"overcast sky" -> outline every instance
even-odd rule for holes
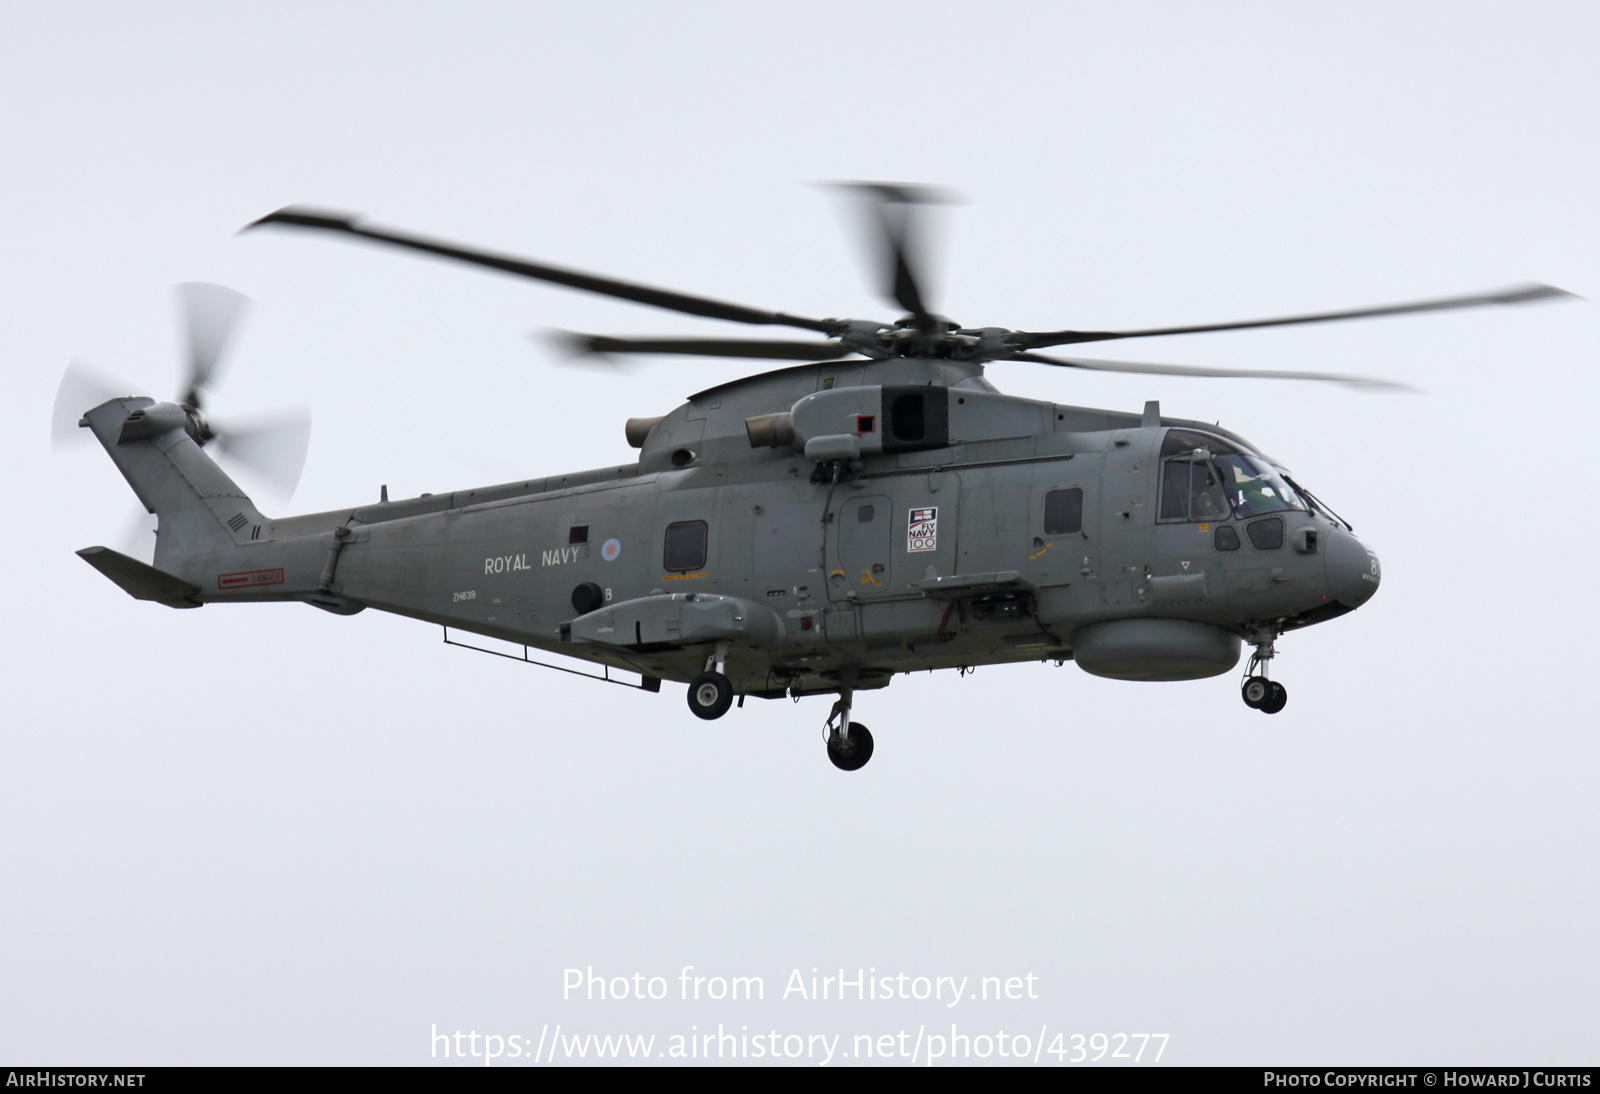
[[[1362,610],[1279,643],[1288,709],[1269,719],[1242,706],[1235,679],[1136,685],[1039,664],[900,678],[857,704],[878,745],[864,772],[836,772],[821,746],[826,701],[752,702],[713,724],[692,717],[676,684],[648,696],[442,646],[438,629],[374,612],[341,619],[294,604],[173,611],[130,599],[71,553],[124,538],[133,495],[100,450],[51,451],[48,420],[61,370],[76,357],[160,399],[178,394],[173,282],[221,281],[257,301],[213,405],[218,416],[310,403],[316,424],[305,475],[291,504],[240,474],[268,512],[308,511],[614,464],[631,458],[621,425],[747,370],[742,363],[666,358],[621,376],[560,366],[529,332],[740,333],[733,328],[312,235],[233,232],[273,208],[299,201],[603,273],[803,314],[893,318],[866,278],[850,220],[815,180],[865,178],[947,183],[966,201],[941,213],[936,306],[965,324],[1041,329],[1205,322],[1425,297],[1537,279],[1600,298],[1600,14],[1586,4],[804,4],[804,12],[743,4],[40,4],[0,7],[0,352],[14,417],[0,444],[11,507],[2,548],[11,601],[0,678],[0,1060],[33,1063],[429,1063],[431,1031],[675,1034],[724,1026],[802,1035],[936,1030],[1170,1034],[1166,1063],[1594,1063],[1600,1022],[1596,773],[1593,410],[1600,318],[1592,302],[1131,343],[1104,357],[1382,374],[1423,391],[1384,397],[1301,383],[1078,375],[1013,363],[988,370],[1002,390],[1037,398],[1219,421],[1261,445],[1350,520],[1384,560],[1384,588]],[[779,998],[791,969],[1037,979],[1031,1001],[833,1005]],[[672,1000],[563,1002],[563,969],[671,978]],[[748,1004],[676,1001],[682,966],[704,975],[763,976],[768,999]]]

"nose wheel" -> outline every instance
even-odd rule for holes
[[[1268,663],[1275,655],[1274,636],[1257,643],[1246,669],[1246,678],[1241,688],[1241,696],[1246,706],[1270,714],[1275,714],[1283,710],[1287,702],[1287,691],[1283,684],[1270,680],[1266,675]]]
[[[1287,689],[1280,683],[1272,681],[1262,675],[1251,675],[1246,680],[1241,690],[1244,703],[1249,707],[1270,714],[1278,713],[1287,705]]]

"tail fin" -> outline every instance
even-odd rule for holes
[[[187,560],[224,551],[259,538],[265,519],[248,497],[188,434],[188,416],[182,407],[145,398],[122,398],[109,401],[86,413],[84,420],[119,468],[146,509],[160,518],[154,566],[169,573],[184,573]]]

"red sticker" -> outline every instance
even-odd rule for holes
[[[280,568],[218,575],[218,589],[232,589],[279,584],[284,583],[284,570]]]

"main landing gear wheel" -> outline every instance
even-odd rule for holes
[[[829,759],[838,768],[845,771],[858,770],[866,765],[872,756],[874,745],[873,737],[866,727],[858,723],[850,722],[848,730],[848,737],[842,737],[836,734],[828,738],[827,747]]]
[[[1270,696],[1259,708],[1266,714],[1275,714],[1283,710],[1287,702],[1287,690],[1281,683],[1270,682]]]
[[[687,699],[689,707],[694,714],[702,719],[713,720],[721,717],[729,710],[734,700],[734,692],[730,681],[723,673],[715,671],[705,671],[694,678],[689,685]]]
[[[1262,709],[1274,695],[1272,682],[1263,676],[1253,675],[1248,678],[1242,686],[1241,692],[1244,704],[1253,709]]]

